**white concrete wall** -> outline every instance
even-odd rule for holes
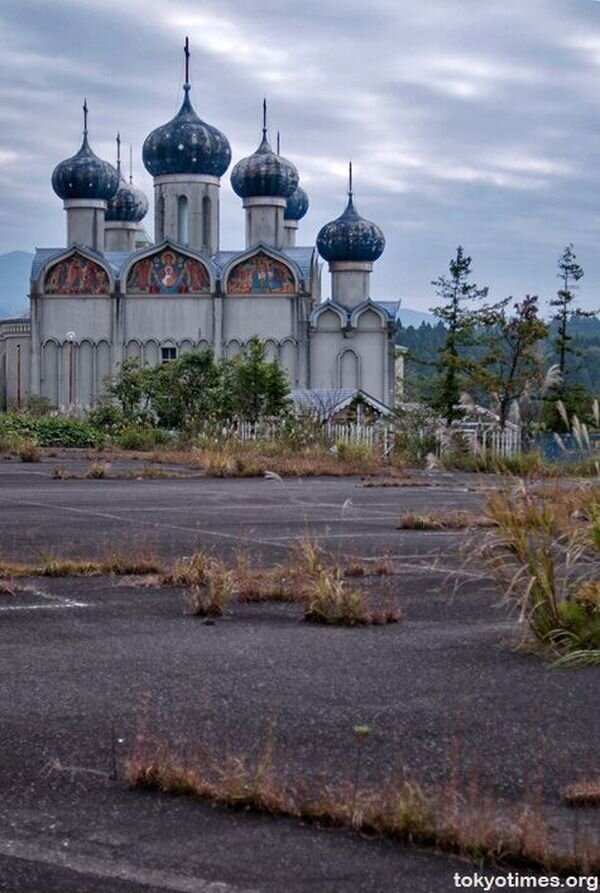
[[[122,305],[122,336],[124,344],[133,339],[144,342],[150,339],[161,341],[168,338],[177,341],[188,339],[195,343],[202,339],[213,340],[213,296],[159,295],[139,296],[127,295],[121,299]]]
[[[0,325],[0,411],[12,408],[20,408],[25,405],[30,391],[30,364],[31,342],[29,324],[17,322],[13,324]]]
[[[295,336],[296,325],[294,308],[296,299],[294,297],[279,295],[260,297],[246,295],[242,297],[226,296],[223,300],[223,333],[225,343],[235,338],[245,342],[255,334],[263,338],[273,338],[279,342],[287,337]]]

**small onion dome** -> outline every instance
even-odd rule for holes
[[[59,163],[55,168],[52,175],[52,185],[56,194],[63,200],[74,199],[86,199],[109,200],[116,194],[119,184],[119,176],[115,168],[109,163],[101,159],[93,152],[88,143],[87,120],[87,104],[84,104],[84,134],[82,144],[78,152],[73,156]]]
[[[231,149],[228,139],[221,131],[201,120],[194,110],[189,96],[190,86],[187,82],[184,86],[185,97],[180,110],[168,123],[158,127],[149,134],[144,141],[142,154],[145,167],[153,177],[169,174],[195,174],[222,177],[231,162]]]
[[[317,247],[320,254],[326,261],[349,261],[372,262],[378,259],[383,252],[385,245],[385,239],[381,230],[376,224],[361,217],[354,206],[352,190],[350,190],[346,209],[341,216],[335,220],[324,225],[317,236]]]
[[[114,197],[108,202],[105,217],[106,221],[118,221],[138,223],[146,216],[149,207],[148,200],[143,191],[121,177],[118,190]]]
[[[270,145],[267,135],[267,114],[266,99],[263,103],[263,121],[262,140],[256,151],[251,155],[239,161],[235,166],[231,175],[231,183],[236,194],[242,198],[261,197],[275,197],[289,199],[298,187],[299,177],[298,172],[294,164],[279,154],[274,152]]]
[[[300,221],[306,214],[309,207],[309,202],[308,195],[302,187],[299,185],[288,199],[283,219],[293,221]]]

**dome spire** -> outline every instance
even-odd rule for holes
[[[87,141],[88,133],[88,111],[87,100],[88,99],[84,98],[83,109],[83,131],[84,141]]]
[[[350,160],[349,165],[348,193],[349,199],[352,200],[353,196],[353,169],[352,162]]]
[[[262,130],[263,136],[263,140],[267,140],[267,101],[266,96],[263,99],[263,126]]]
[[[184,47],[185,63],[185,80],[183,88],[186,93],[190,91],[191,87],[190,78],[190,58],[189,37],[186,35]]]
[[[121,144],[120,132],[117,130],[116,139],[116,144],[117,148],[116,155],[116,169],[120,179],[122,178],[121,169],[121,156],[120,152]]]
[[[129,183],[132,184],[133,182],[133,177],[132,173],[133,169],[133,163],[132,158],[133,154],[132,145],[130,145],[129,150]]]

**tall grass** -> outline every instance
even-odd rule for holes
[[[482,554],[495,578],[502,585],[505,601],[518,609],[519,622],[524,625],[536,646],[552,655],[560,666],[600,663],[600,537],[598,533],[598,518],[600,514],[599,491],[597,487],[557,487],[540,491],[521,483],[517,488],[505,488],[487,495],[487,513],[498,529],[487,538]]]

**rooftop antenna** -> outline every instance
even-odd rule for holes
[[[190,90],[190,56],[189,41],[189,37],[186,36],[185,41],[184,47],[185,61],[185,77],[184,90]]]
[[[84,98],[83,109],[84,123],[84,127],[83,131],[84,135],[84,138],[87,138],[88,132],[88,126],[87,122],[88,116],[88,111],[87,100],[88,99]]]
[[[278,130],[277,135],[277,155],[280,155],[281,145],[280,133]]]
[[[133,183],[132,172],[132,168],[133,164],[132,159],[133,152],[132,151],[132,145],[130,145],[129,150],[129,183],[131,184]]]
[[[263,102],[263,138],[267,138],[267,101],[265,96]]]
[[[121,178],[121,153],[120,155],[121,143],[120,132],[117,132],[116,136],[117,152],[117,165],[116,163],[117,170],[118,175],[119,173],[119,178]]]

